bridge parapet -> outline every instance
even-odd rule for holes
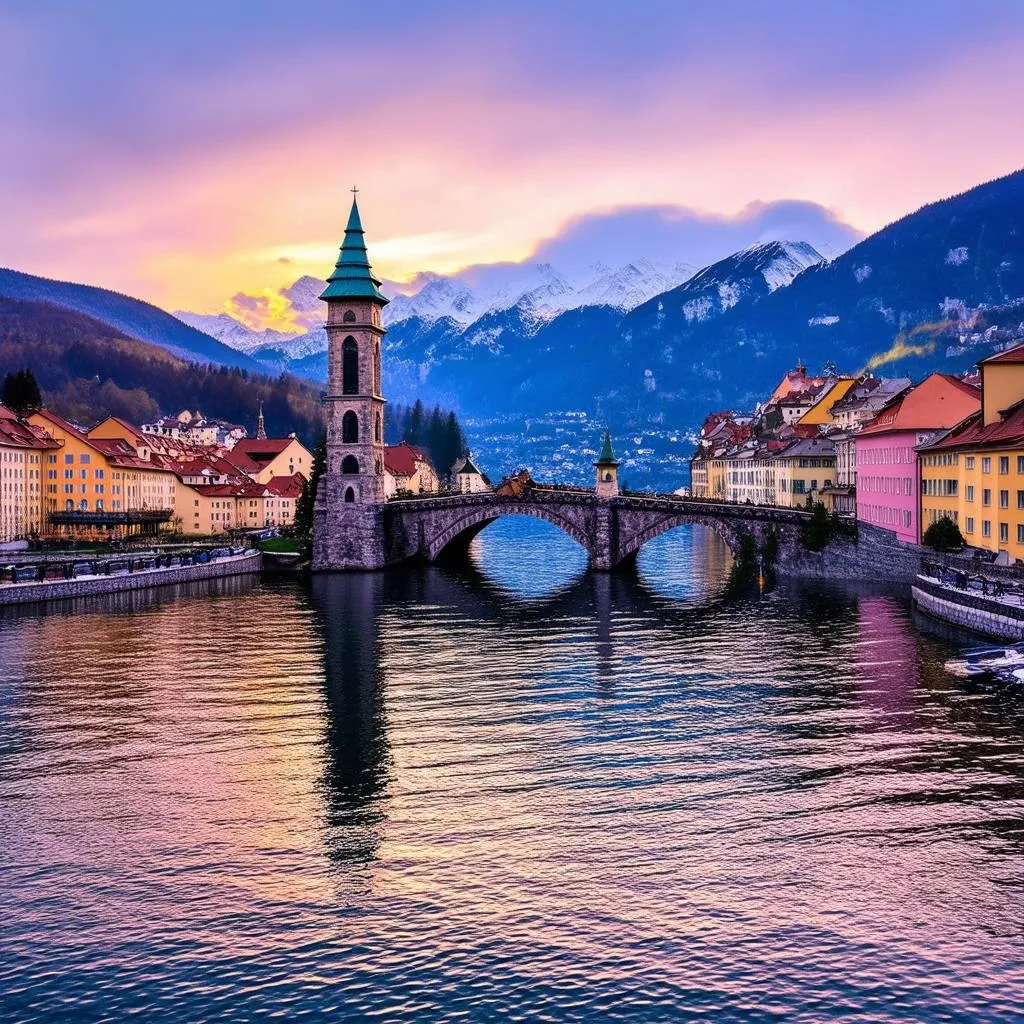
[[[609,570],[634,555],[648,541],[681,524],[705,525],[719,534],[734,553],[738,550],[742,534],[749,533],[760,544],[771,529],[782,546],[798,544],[799,530],[809,515],[802,510],[733,504],[674,496],[620,495],[606,499],[591,491],[533,486],[515,495],[486,492],[393,500],[383,507],[386,561],[393,563],[417,556],[433,562],[456,540],[468,540],[495,519],[505,515],[525,515],[549,521],[575,540],[587,551],[594,569]]]

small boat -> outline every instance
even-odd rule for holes
[[[1024,642],[1019,644],[966,649],[958,657],[948,660],[945,664],[946,670],[961,677],[990,676],[1005,671],[1024,669]]]

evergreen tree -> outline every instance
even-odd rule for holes
[[[300,540],[304,556],[308,559],[312,557],[313,513],[317,489],[320,478],[326,472],[326,435],[322,435],[314,450],[310,478],[303,481],[302,491],[296,503],[294,522],[295,535]]]
[[[8,408],[17,415],[23,416],[42,408],[42,402],[40,390],[32,370],[26,369],[6,374],[0,393],[0,403]]]
[[[922,543],[938,552],[945,552],[959,550],[964,547],[965,542],[957,523],[947,516],[943,516],[929,526],[922,537]]]
[[[417,399],[410,412],[403,434],[405,439],[408,443],[418,447],[424,443],[424,436],[427,425],[422,401]]]

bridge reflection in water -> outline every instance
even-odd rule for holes
[[[92,1016],[190,1019],[296,1017],[430,1021],[497,1013],[562,1022],[616,1015],[626,1021],[693,1019],[763,1020],[766,1005],[781,1019],[828,1020],[855,1006],[879,1020],[1013,1020],[1019,1012],[1021,919],[1019,796],[1024,785],[1024,729],[1020,708],[992,691],[969,692],[940,668],[951,646],[914,631],[906,601],[880,591],[794,582],[761,597],[726,598],[712,583],[724,575],[697,531],[667,535],[661,556],[616,575],[569,572],[539,597],[512,594],[502,534],[484,531],[468,565],[317,577],[307,586],[268,578],[243,591],[127,605],[89,614],[1,616],[0,832],[6,840],[0,980],[11,1019],[83,1019]],[[675,597],[689,563],[709,580]]]

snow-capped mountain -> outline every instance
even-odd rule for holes
[[[687,322],[707,320],[728,310],[747,297],[765,295],[787,285],[800,273],[809,267],[822,264],[825,260],[808,242],[775,242],[759,244],[740,251],[704,269],[679,286],[658,297],[657,311],[660,315],[667,308],[676,308]]]
[[[233,349],[249,354],[268,347],[276,348],[294,336],[269,329],[254,331],[226,313],[210,314],[197,314],[178,310],[174,315],[182,322],[207,334]]]

